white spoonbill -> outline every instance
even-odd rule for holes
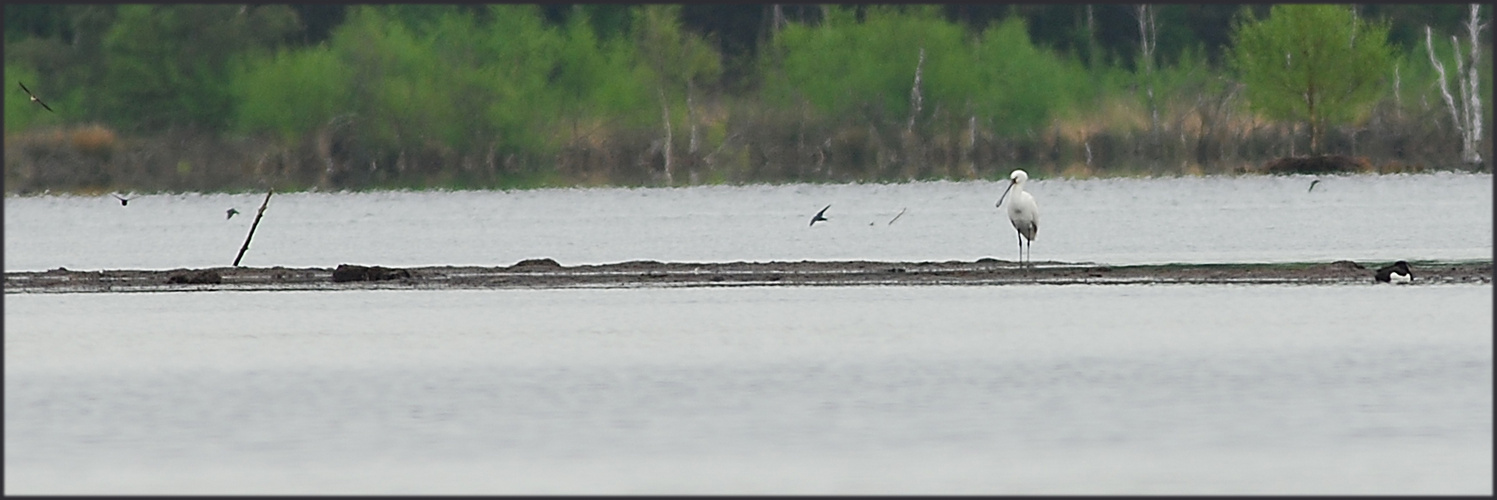
[[[1009,202],[1007,211],[1010,221],[1017,231],[1021,266],[1024,260],[1024,252],[1026,240],[1031,244],[1036,235],[1038,226],[1038,208],[1034,197],[1024,190],[1024,184],[1028,179],[1027,173],[1022,170],[1014,170],[1010,176],[1011,183],[994,206],[1000,207],[1010,191],[1014,192],[1015,199]]]

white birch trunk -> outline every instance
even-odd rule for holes
[[[907,125],[907,132],[912,132],[916,119],[922,109],[921,81],[925,54],[922,46],[919,50],[916,70],[911,95],[911,111]]]
[[[1452,71],[1460,97],[1459,101],[1451,94],[1444,65],[1434,54],[1433,47],[1432,30],[1426,25],[1426,49],[1432,65],[1437,70],[1439,91],[1450,112],[1454,127],[1462,141],[1462,161],[1469,164],[1479,164],[1483,161],[1479,152],[1482,130],[1482,111],[1479,92],[1480,74],[1477,68],[1480,58],[1479,36],[1486,24],[1480,22],[1480,4],[1472,4],[1466,27],[1470,40],[1470,54],[1463,58],[1461,44],[1456,36],[1451,36],[1455,59],[1455,66]]]
[[[1485,27],[1485,23],[1480,23],[1480,4],[1471,4],[1467,25],[1470,47],[1470,59],[1467,65],[1467,78],[1466,85],[1469,98],[1467,102],[1468,108],[1467,116],[1469,125],[1464,143],[1463,159],[1468,163],[1481,163],[1482,159],[1479,153],[1480,142],[1482,138],[1483,121],[1479,87],[1480,75],[1478,68],[1481,47],[1479,37],[1480,31]]]
[[[1141,68],[1146,78],[1152,75],[1153,57],[1156,47],[1157,33],[1154,10],[1148,4],[1140,4],[1135,7],[1136,17],[1139,23],[1140,30]],[[1157,104],[1154,97],[1152,78],[1149,78],[1148,86],[1146,90],[1151,118],[1151,132],[1156,142],[1158,141],[1159,122]]]
[[[688,80],[687,85],[686,103],[690,134],[689,135],[689,154],[694,155],[699,151],[698,130],[697,121],[694,114],[693,97],[694,86],[691,80]]]
[[[661,99],[663,114],[663,124],[665,132],[665,139],[663,148],[664,162],[664,172],[667,185],[673,185],[672,164],[672,130],[667,98],[662,89],[657,87],[657,90]]]

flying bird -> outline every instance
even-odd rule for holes
[[[234,208],[231,208],[226,211],[227,215],[226,220],[231,218],[235,215],[239,213],[241,213]]]
[[[888,225],[892,225],[899,217],[903,215],[907,209],[907,207],[903,209],[897,215],[888,222]]]
[[[824,216],[825,210],[829,209],[830,205],[828,205],[822,209],[812,218],[808,227],[813,226],[816,222],[821,221],[825,221],[829,220]]]
[[[1376,271],[1375,278],[1375,282],[1407,284],[1411,282],[1413,278],[1407,263],[1401,260],[1389,265],[1381,268]]]
[[[1311,183],[1308,190],[1307,189],[1307,193],[1313,191],[1314,188],[1316,184],[1320,182],[1319,178],[1311,181]]]
[[[122,206],[127,206],[128,202],[137,198],[126,198],[122,197],[117,194],[111,194],[120,201]]]
[[[1018,235],[1018,240],[1020,255],[1020,265],[1024,260],[1024,252],[1026,240],[1032,245],[1032,241],[1036,236],[1038,224],[1038,208],[1033,196],[1025,191],[1023,185],[1028,179],[1027,173],[1022,170],[1014,170],[1010,177],[1011,182],[994,207],[1002,206],[1004,200],[1010,191],[1014,191],[1015,199],[1010,201],[1007,211],[1008,216]]]
[[[54,112],[47,104],[42,101],[24,85],[24,83],[18,81],[18,83],[23,90],[29,95],[30,101],[40,104],[43,107],[50,112]]]

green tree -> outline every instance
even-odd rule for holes
[[[922,48],[927,56],[923,66],[922,99],[930,99],[921,112],[928,112],[943,104],[946,109],[965,109],[970,96],[979,88],[973,55],[961,28],[940,18],[939,10],[933,6],[918,6],[902,11],[894,6],[868,6],[860,23],[854,8],[838,6],[828,9],[828,15],[819,27],[790,22],[774,39],[774,52],[765,58],[765,72],[771,74],[765,92],[771,99],[783,105],[793,105],[802,100],[826,116],[847,116],[865,120],[893,120],[906,118],[912,111],[911,93]]]
[[[326,45],[300,50],[283,49],[275,54],[254,57],[235,71],[232,88],[238,102],[237,125],[243,131],[274,131],[285,141],[294,144],[305,134],[352,109],[351,97],[347,90],[351,85],[349,68]]]
[[[697,146],[697,136],[694,121],[693,97],[699,84],[715,84],[722,71],[720,57],[706,40],[681,28],[681,5],[651,5],[637,7],[633,25],[639,56],[653,74],[662,109],[664,134],[664,172],[667,183],[672,183],[672,130],[670,104],[679,95],[685,95],[685,109],[691,128],[690,147],[694,150]]]
[[[99,103],[116,123],[154,128],[175,125],[200,125],[215,130],[231,121],[233,103],[229,75],[235,59],[259,49],[273,48],[298,28],[295,12],[286,7],[273,5],[255,7],[220,5],[124,5],[119,7],[117,19],[104,37],[105,75]]]
[[[1352,120],[1365,111],[1383,94],[1394,59],[1393,49],[1387,43],[1388,23],[1365,23],[1346,5],[1296,4],[1273,6],[1266,20],[1252,20],[1245,16],[1241,18],[1234,33],[1229,63],[1240,75],[1251,108],[1275,119],[1294,120],[1308,124],[1311,140],[1311,154],[1320,154],[1320,140],[1327,126]]]
[[[625,39],[601,39],[591,20],[593,12],[577,5],[562,27],[558,51],[549,74],[538,75],[547,78],[542,83],[556,102],[557,116],[568,131],[563,135],[573,140],[596,131],[591,127],[583,128],[581,124],[589,119],[609,119],[612,124],[627,127],[642,127],[656,123],[655,114],[649,112],[658,98],[649,84],[642,68],[637,68],[635,44]]]
[[[1063,59],[1032,44],[1022,19],[1014,16],[984,31],[978,50],[976,70],[981,82],[974,102],[978,116],[992,120],[994,128],[1002,134],[1020,134],[1042,127],[1056,115],[1071,110],[1090,90],[1086,70],[1078,61]]]

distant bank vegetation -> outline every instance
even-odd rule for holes
[[[728,6],[637,5],[631,6],[449,5],[445,6],[127,5],[6,6],[5,182],[7,191],[234,191],[267,189],[504,188],[571,185],[677,185],[773,182],[876,182],[933,179],[1001,178],[1021,166],[1035,176],[1182,175],[1259,171],[1276,158],[1324,153],[1355,157],[1359,170],[1487,169],[1491,140],[1466,153],[1459,111],[1447,102],[1431,57],[1444,61],[1451,82],[1473,55],[1462,30],[1466,5],[1381,7],[1321,6],[1322,25],[1271,28],[1279,7],[1083,5],[1012,7],[983,16],[953,5],[757,6],[756,35],[735,34]],[[1309,43],[1272,29],[1349,34],[1356,56],[1326,56],[1348,66],[1277,64],[1277,54],[1255,62],[1249,56],[1275,50],[1271,38]],[[1355,81],[1320,101],[1292,84],[1318,78]],[[1492,74],[1488,32],[1479,34],[1475,71]],[[1493,130],[1488,98],[1477,105],[1476,130]],[[18,81],[46,100],[55,114],[29,102]],[[1476,81],[1481,96],[1491,96],[1490,77]],[[1279,95],[1265,90],[1275,82],[1292,81]],[[1427,43],[1420,20],[1434,27]]]

